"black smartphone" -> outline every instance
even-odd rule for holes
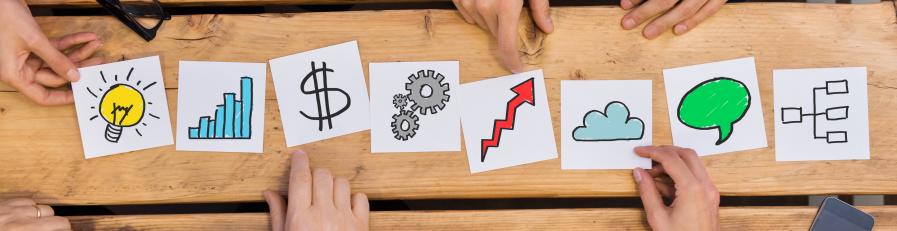
[[[823,200],[810,228],[810,231],[868,231],[872,230],[874,223],[874,218],[870,215],[854,207],[847,203],[840,200],[836,197],[828,197]]]

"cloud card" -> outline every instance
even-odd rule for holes
[[[78,69],[82,79],[72,84],[76,110],[85,158],[91,158],[169,145],[173,142],[167,101],[159,56],[142,58],[88,67]]]
[[[677,146],[693,148],[700,156],[767,147],[767,143],[754,57],[744,58],[663,70],[673,142]]]
[[[181,61],[179,65],[176,143],[176,150],[195,151],[240,152],[262,153],[263,149],[265,107],[266,63],[258,63]]]
[[[634,147],[652,145],[652,80],[562,80],[561,85],[561,169],[632,169],[636,167],[651,168],[651,160],[637,156],[633,151]]]
[[[443,61],[441,62],[413,62],[369,63],[371,88],[371,151],[375,153],[384,152],[415,152],[460,151],[460,107],[458,94],[459,90],[459,61]]]
[[[294,146],[370,129],[370,111],[368,94],[359,52],[357,42],[353,41],[273,59],[269,61],[284,130],[287,146]]]
[[[774,93],[775,141],[776,161],[827,160],[870,159],[869,123],[867,85],[867,71],[865,67],[842,68],[773,70]]]
[[[503,77],[489,79],[462,85],[460,94],[461,120],[471,174],[475,173],[557,158],[557,152],[551,117],[549,111],[542,70],[536,70]]]

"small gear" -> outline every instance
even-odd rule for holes
[[[407,96],[402,94],[397,94],[392,98],[394,98],[393,103],[395,108],[402,109],[407,105]]]
[[[393,134],[395,139],[404,141],[414,137],[416,135],[416,131],[419,127],[418,120],[419,122],[419,117],[413,114],[413,111],[402,111],[392,116],[393,120],[394,120],[391,124]],[[402,125],[407,123],[407,127]]]
[[[435,114],[445,107],[445,103],[449,101],[450,95],[447,94],[449,90],[449,84],[443,82],[445,77],[441,73],[437,73],[433,70],[420,70],[415,74],[411,74],[408,78],[410,82],[405,84],[405,89],[409,91],[409,95],[406,97],[412,102],[411,109],[413,111],[417,111],[419,110],[422,115],[427,115],[429,113]],[[427,86],[430,90],[430,94],[424,95],[423,88]]]

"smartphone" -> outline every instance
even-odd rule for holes
[[[836,197],[826,197],[823,201],[810,227],[810,231],[868,231],[872,230],[874,223],[874,218],[870,215],[857,209],[849,204],[840,200]]]

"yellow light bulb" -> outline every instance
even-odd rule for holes
[[[145,101],[141,92],[131,86],[123,84],[112,85],[109,90],[105,92],[98,107],[99,113],[108,124],[106,130],[106,139],[111,142],[117,142],[121,135],[122,127],[128,127],[136,125],[142,120],[144,113]]]

